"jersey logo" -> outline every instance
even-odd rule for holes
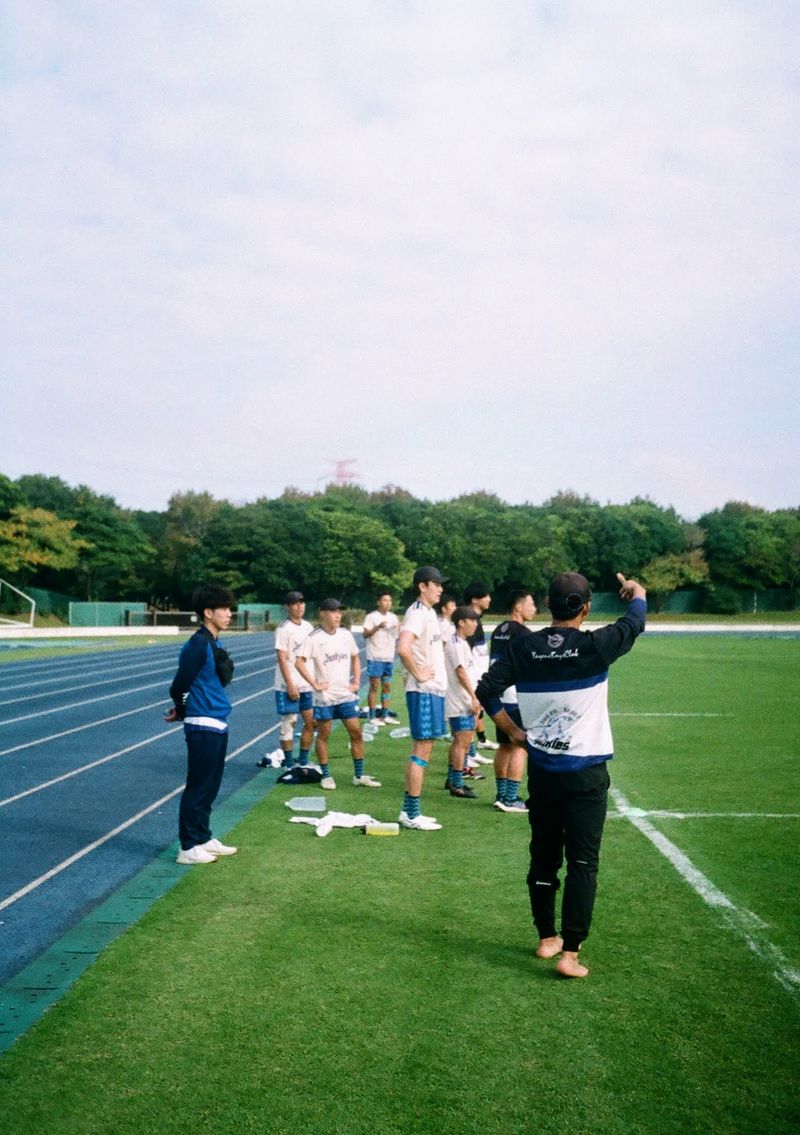
[[[556,633],[547,636],[548,645],[553,649],[557,649],[562,646],[565,640],[563,635]]]

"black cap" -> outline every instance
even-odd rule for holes
[[[585,604],[591,601],[591,590],[587,580],[583,575],[573,572],[566,572],[555,577],[550,584],[548,595],[548,605],[554,617],[561,620],[570,620],[579,614]]]
[[[413,584],[416,586],[421,583],[435,582],[443,585],[446,581],[437,568],[430,566],[424,566],[416,569],[413,578]]]
[[[473,607],[466,605],[462,605],[456,607],[451,616],[452,623],[457,626],[459,622],[466,619],[470,619],[478,622],[480,617]]]
[[[300,602],[304,602],[304,596],[299,590],[292,590],[286,593],[284,603],[287,606]]]
[[[343,609],[343,604],[336,598],[326,598],[319,605],[319,611],[334,611]]]

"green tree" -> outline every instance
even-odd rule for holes
[[[82,550],[88,547],[88,543],[74,535],[77,521],[61,519],[49,510],[19,506],[10,508],[7,518],[0,520],[0,573],[25,586],[30,584],[44,568],[57,573],[76,568]]]
[[[639,577],[640,581],[652,597],[656,610],[660,610],[669,596],[680,588],[705,583],[709,575],[709,569],[701,549],[693,549],[680,554],[670,553],[652,559],[642,570]]]

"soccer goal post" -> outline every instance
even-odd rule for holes
[[[4,579],[0,578],[0,626],[23,627],[33,627],[36,605],[34,599]]]

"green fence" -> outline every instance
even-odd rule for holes
[[[146,602],[96,602],[83,601],[69,603],[69,625],[77,627],[122,627],[130,624],[129,612],[147,612],[147,606]]]

